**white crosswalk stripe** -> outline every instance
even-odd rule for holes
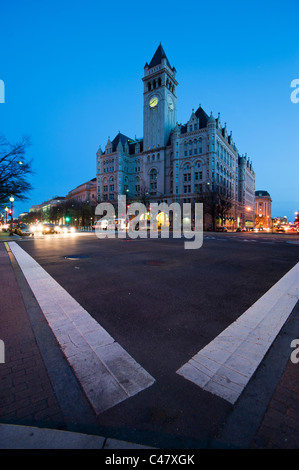
[[[177,373],[205,390],[223,398],[232,404],[236,402],[292,311],[299,299],[299,262],[294,267],[249,309],[219,335],[178,370]]]
[[[14,255],[48,322],[65,356],[87,396],[94,410],[98,414],[140,392],[154,383],[155,379],[146,371],[111,337],[71,295],[67,292],[26,252],[16,242],[10,242],[9,246]]]

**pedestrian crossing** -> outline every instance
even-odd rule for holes
[[[155,383],[155,379],[123,349],[97,321],[72,297],[25,251],[15,242],[10,242],[9,246],[38,302],[42,311],[62,350],[96,413],[99,414],[146,389]],[[220,397],[232,404],[236,402],[288,318],[299,298],[299,262],[260,299],[233,323],[176,371],[173,371],[202,389]]]
[[[299,262],[251,307],[233,323],[179,369],[177,373],[203,389],[224,399],[233,404],[235,403],[243,391],[294,308],[299,299]]]
[[[96,320],[66,291],[25,251],[15,242],[10,242],[9,246],[19,265],[67,360],[73,370],[96,414],[100,413],[133,396],[152,385],[156,380],[122,348]]]

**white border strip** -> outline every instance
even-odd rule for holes
[[[223,398],[229,402],[234,404],[246,386],[295,306],[299,298],[299,263],[298,263],[249,309],[219,335],[178,370],[177,373],[205,390]]]
[[[147,388],[154,383],[155,379],[144,370],[91,316],[68,292],[64,289],[26,252],[15,242],[10,242],[9,246],[14,255],[48,322],[68,362],[72,368],[96,413],[100,413]]]

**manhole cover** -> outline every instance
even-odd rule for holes
[[[86,259],[90,257],[86,255],[85,255],[68,255],[64,257],[66,259],[73,260]]]

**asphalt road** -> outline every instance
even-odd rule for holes
[[[115,437],[146,443],[158,447],[206,447],[208,443],[216,443],[222,426],[231,415],[234,407],[224,400],[205,391],[175,373],[178,369],[243,313],[299,261],[299,237],[293,236],[264,234],[221,234],[205,233],[203,247],[197,250],[184,250],[184,240],[165,239],[109,240],[99,240],[94,234],[52,235],[19,241],[19,245],[26,251],[91,314],[138,363],[156,379],[154,385],[97,416],[98,425]]]

